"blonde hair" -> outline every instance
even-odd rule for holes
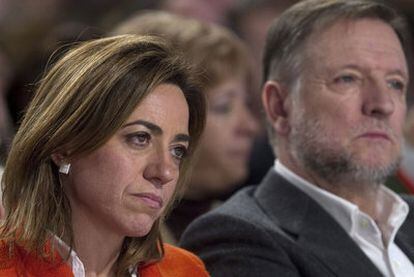
[[[27,111],[13,142],[3,176],[4,203],[7,215],[2,227],[0,235],[2,240],[21,246],[30,251],[35,251],[42,256],[46,254],[43,247],[49,238],[50,232],[65,239],[73,247],[73,235],[71,225],[71,208],[59,181],[57,168],[50,158],[52,154],[65,151],[71,155],[88,153],[102,146],[121,126],[139,103],[157,86],[163,83],[171,83],[180,87],[188,103],[189,115],[190,154],[193,152],[204,127],[206,114],[204,96],[200,91],[198,82],[180,56],[165,42],[159,37],[126,35],[94,40],[80,44],[61,58],[43,78]],[[159,238],[159,218],[145,237],[135,238],[130,237],[126,238],[118,260],[118,276],[126,274],[131,266],[143,264],[160,259],[164,252]],[[180,177],[174,197],[181,192],[190,159],[185,159],[180,170]]]
[[[183,51],[188,61],[192,63],[196,71],[202,72],[205,77],[205,89],[210,89],[220,84],[229,78],[238,77],[243,80],[249,85],[252,77],[251,66],[251,62],[248,57],[248,52],[242,41],[234,34],[225,28],[215,24],[203,22],[193,19],[187,18],[161,11],[147,11],[138,13],[116,27],[112,33],[117,35],[126,34],[158,35],[172,42],[174,46]]]

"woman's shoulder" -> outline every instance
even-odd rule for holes
[[[209,275],[202,261],[197,256],[190,252],[184,249],[170,245],[171,244],[164,244],[165,254],[161,261],[154,264],[150,265],[145,268],[140,272],[140,276],[146,277],[163,276],[195,276],[193,277],[202,276],[209,276]]]
[[[10,254],[10,249],[7,243],[1,240],[0,241],[0,276],[17,276],[16,270],[15,269],[16,261],[16,257],[11,255]]]
[[[26,277],[37,276],[49,277],[56,276],[73,276],[72,272],[69,266],[61,260],[59,260],[54,263],[49,263],[43,258],[33,253],[26,252],[24,248],[17,245],[8,243],[0,240],[0,277],[13,277],[28,276]]]
[[[165,251],[164,262],[174,264],[181,263],[185,265],[195,265],[205,269],[204,264],[199,257],[192,253],[182,248],[181,248],[168,244],[165,243],[164,246]]]

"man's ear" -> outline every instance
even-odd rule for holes
[[[290,105],[287,105],[288,97],[288,92],[279,82],[275,81],[268,81],[263,85],[262,96],[262,102],[267,115],[268,120],[277,134],[286,135],[290,132],[290,125],[288,120],[289,110],[286,108]]]

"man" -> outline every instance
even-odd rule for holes
[[[212,276],[414,276],[414,230],[413,199],[403,199],[382,185],[387,176],[398,166],[402,141],[402,129],[405,113],[405,96],[409,82],[408,54],[411,50],[407,30],[400,15],[384,4],[368,0],[311,0],[301,2],[287,10],[269,29],[264,58],[265,82],[262,93],[262,99],[269,123],[272,145],[278,159],[260,185],[246,188],[238,193],[218,209],[194,222],[183,236],[182,245],[198,254],[205,262]]]

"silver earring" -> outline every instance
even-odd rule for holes
[[[59,168],[59,172],[64,174],[68,174],[70,170],[71,164],[69,163],[64,163],[62,164],[61,164]]]

